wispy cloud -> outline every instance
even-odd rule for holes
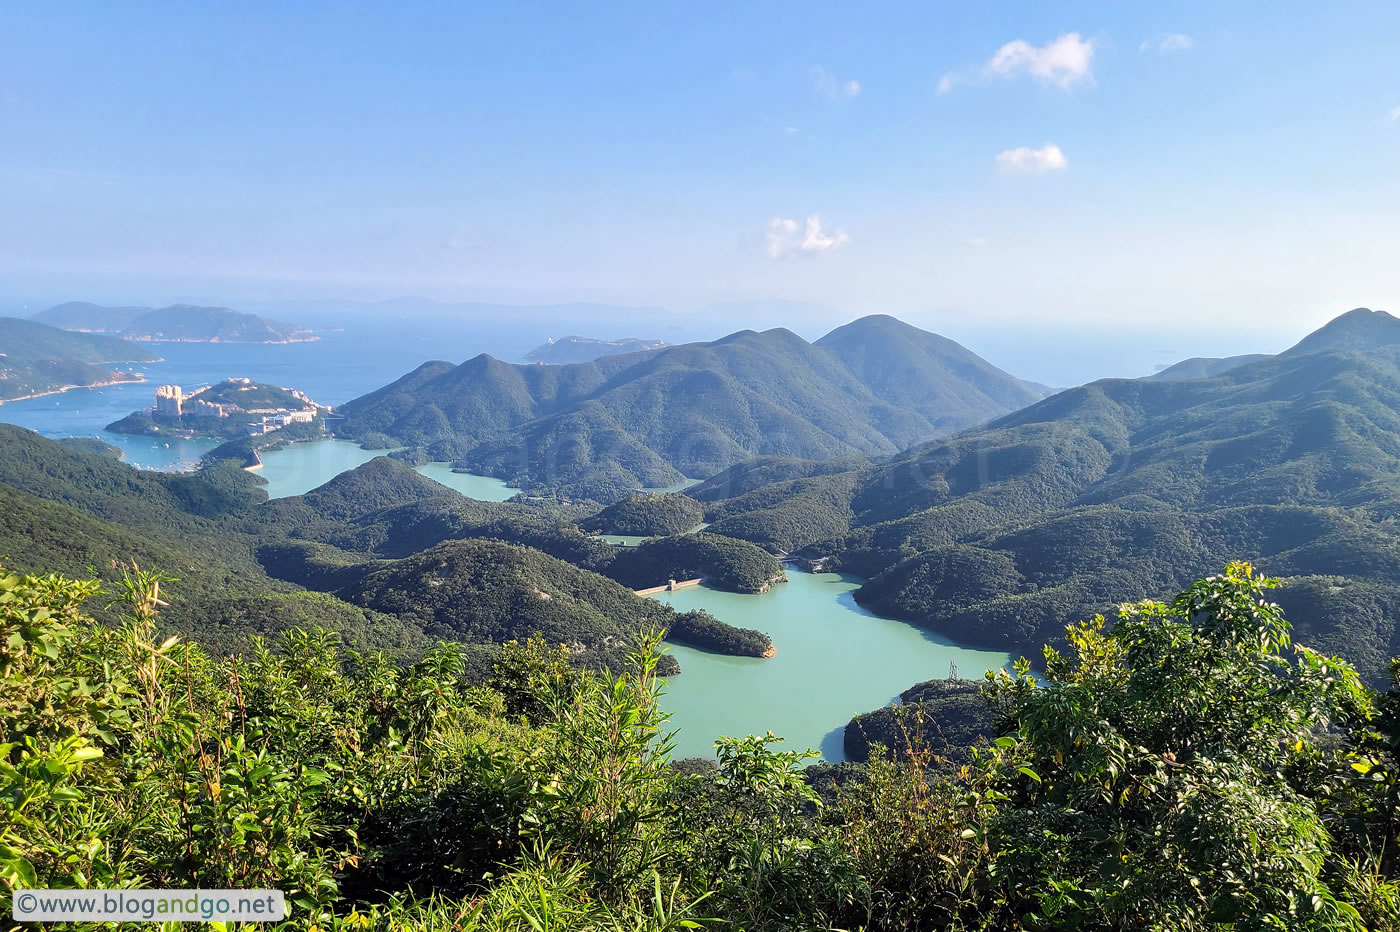
[[[1092,68],[1094,42],[1090,39],[1084,39],[1077,33],[1067,33],[1041,47],[1037,47],[1022,39],[1006,43],[981,67],[945,74],[938,84],[939,93],[947,93],[958,86],[996,79],[1028,75],[1043,85],[1059,87],[1067,91],[1081,85],[1091,87],[1094,83]]]
[[[1142,52],[1154,51],[1160,54],[1164,54],[1187,51],[1193,47],[1194,42],[1191,36],[1181,33],[1163,33],[1151,37],[1143,41],[1139,47]]]
[[[804,255],[813,256],[836,250],[851,241],[849,235],[843,231],[824,232],[819,215],[812,215],[805,220],[805,227],[793,219],[775,217],[770,220],[766,236],[766,254],[773,259],[780,259],[792,255]]]
[[[809,72],[813,87],[818,93],[830,100],[844,100],[853,98],[859,95],[861,91],[861,86],[859,80],[849,79],[844,80],[838,79],[837,75],[820,66],[812,67]]]
[[[1020,147],[1003,151],[996,156],[997,167],[1003,174],[1014,175],[1028,175],[1067,170],[1068,161],[1057,144],[1048,143],[1039,149]]]
[[[1393,123],[1400,122],[1400,106],[1396,106],[1388,112],[1388,120]]]

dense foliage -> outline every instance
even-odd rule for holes
[[[1282,597],[1302,630],[1322,649],[1349,652],[1368,679],[1380,682],[1387,658],[1400,651],[1400,625],[1390,607],[1400,602],[1400,536],[1394,518],[1400,497],[1400,343],[1357,353],[1297,351],[1236,367],[1215,378],[1189,381],[1106,380],[1066,391],[985,426],[860,469],[784,477],[719,499],[711,482],[691,492],[704,496],[713,531],[797,554],[867,578],[857,600],[881,614],[908,619],[966,643],[1026,651],[1055,638],[1072,619],[1187,583],[1207,568],[1241,556],[1266,563],[1292,581]],[[1348,346],[1353,325],[1372,335],[1375,315],[1347,315],[1320,331],[1328,342]]]
[[[37,322],[0,316],[0,401],[57,391],[65,388],[139,380],[139,375],[113,369],[103,364],[117,362],[139,362],[155,360],[154,354],[115,338],[93,334],[71,333]]]
[[[664,624],[668,608],[652,600],[639,598],[623,585],[528,549],[492,541],[466,540],[449,542],[372,570],[340,592],[350,602],[412,620],[431,637],[473,642],[503,642],[540,632],[552,643],[568,643],[576,653],[617,650],[627,645],[635,631]]]
[[[391,384],[344,405],[344,433],[352,438],[451,450],[453,460],[472,471],[510,479],[525,489],[548,488],[569,496],[614,503],[642,488],[665,488],[688,476],[708,476],[756,455],[813,459],[862,453],[890,454],[906,445],[1010,411],[1042,396],[1043,389],[1016,380],[957,345],[886,317],[868,317],[843,327],[813,345],[786,330],[743,331],[710,343],[683,345],[559,366],[513,366],[483,355],[459,365],[428,363]]]
[[[774,648],[769,635],[753,629],[739,628],[723,623],[703,609],[676,613],[665,629],[666,639],[702,649],[730,655],[760,657],[770,656]]]
[[[1194,584],[1172,602],[1129,605],[1107,632],[1101,619],[1071,628],[1072,653],[1047,652],[1045,685],[1020,670],[988,679],[985,696],[1005,719],[1004,733],[940,776],[920,741],[828,780],[825,801],[799,774],[806,753],[774,750],[774,736],[719,739],[716,767],[671,767],[651,635],[621,675],[582,673],[538,638],[506,644],[481,683],[458,648],[440,644],[406,667],[377,652],[346,651],[319,629],[289,628],[238,659],[220,659],[158,630],[170,580],[129,567],[119,583],[125,618],[113,628],[83,615],[96,585],[53,577],[0,575],[0,911],[15,887],[270,887],[286,890],[293,914],[284,927],[649,932],[702,926],[758,932],[785,930],[1387,930],[1399,926],[1400,683],[1377,697],[1344,662],[1290,644],[1287,623],[1247,564]]]
[[[636,590],[664,584],[670,579],[682,580],[703,577],[712,587],[742,593],[759,593],[786,579],[780,562],[752,543],[706,532],[680,535],[646,541],[639,546],[619,549],[615,557],[601,572]]]
[[[934,755],[942,764],[961,765],[970,759],[971,749],[984,739],[993,739],[999,735],[999,717],[984,699],[979,682],[949,679],[928,681],[909,688],[900,694],[898,704],[855,716],[844,728],[843,748],[849,760],[865,763],[875,752],[903,759],[916,750]]]
[[[582,532],[565,518],[579,510],[472,501],[392,460],[380,457],[300,497],[267,502],[253,475],[230,464],[215,465],[189,475],[140,472],[112,458],[0,425],[0,437],[14,441],[0,448],[0,556],[22,569],[52,568],[76,577],[115,579],[120,560],[162,566],[182,579],[179,593],[162,617],[171,628],[221,652],[245,652],[253,635],[270,636],[293,625],[335,631],[345,644],[414,660],[437,638],[461,642],[473,656],[538,630],[580,648],[580,664],[620,665],[627,636],[645,626],[665,627],[673,613],[664,604],[643,600],[597,572],[614,558],[618,550]],[[415,564],[382,559],[414,557],[442,543],[465,538],[456,553],[474,553],[493,565],[464,560],[462,578],[416,588]],[[440,589],[471,600],[470,604],[438,605],[431,597]],[[561,597],[541,606],[536,590]],[[669,676],[679,669],[668,656],[661,667]],[[742,651],[742,635],[730,639]],[[402,589],[420,596],[395,596]]]
[[[703,522],[705,515],[703,506],[695,500],[680,494],[646,493],[635,495],[607,507],[596,514],[577,522],[584,531],[618,535],[663,536],[687,533]]]

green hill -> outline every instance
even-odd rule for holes
[[[321,413],[319,406],[300,391],[257,382],[244,378],[229,378],[184,396],[183,410],[180,415],[161,413],[149,408],[134,412],[105,426],[105,430],[115,433],[146,436],[178,436],[210,438],[230,442],[239,452],[218,448],[207,457],[211,460],[251,458],[243,451],[254,446],[265,446],[285,439],[303,439],[308,435],[319,435],[322,427],[314,418]],[[294,412],[311,412],[313,420],[292,423],[249,440],[248,424],[258,422],[262,417],[283,409]],[[223,406],[223,413],[201,413],[201,403]]]
[[[1269,358],[1268,354],[1247,354],[1235,356],[1217,358],[1209,357],[1194,357],[1167,367],[1145,378],[1146,380],[1179,381],[1213,377],[1243,365]]]
[[[131,561],[179,577],[179,597],[163,614],[170,625],[220,651],[244,649],[250,635],[275,633],[293,625],[312,623],[338,631],[351,646],[381,648],[411,657],[439,637],[486,646],[539,629],[557,641],[589,646],[588,663],[620,661],[622,640],[652,624],[665,629],[675,615],[667,605],[635,596],[627,586],[522,544],[553,548],[564,558],[605,569],[618,550],[585,534],[556,511],[506,503],[474,502],[388,458],[378,458],[302,496],[268,503],[254,475],[224,464],[187,475],[138,471],[102,452],[55,442],[18,427],[0,424],[0,565],[22,571],[45,568],[78,576],[94,573],[110,582],[120,575],[119,564]],[[426,559],[449,552],[464,575],[447,586],[448,600],[427,578],[407,582]],[[718,622],[703,627],[714,649],[752,652],[752,636]],[[733,540],[710,556],[721,574],[737,572],[720,551],[758,551],[752,544]],[[552,598],[520,601],[522,579]],[[339,599],[341,589],[359,604]]]
[[[961,680],[932,680],[909,688],[901,693],[898,704],[854,716],[844,728],[843,749],[850,760],[863,763],[869,760],[876,744],[883,746],[885,758],[905,759],[912,748],[928,751],[954,765],[964,764],[971,756],[971,749],[981,741],[995,739],[999,734],[996,714],[982,697],[980,682]]]
[[[102,364],[121,362],[148,362],[157,359],[154,354],[119,339],[102,335],[70,332],[30,320],[0,317],[0,401],[49,393],[75,387],[103,385],[124,381],[139,381],[141,376],[112,369]]]
[[[713,342],[689,344],[560,366],[513,366],[483,355],[455,367],[443,362],[428,363],[394,383],[344,405],[341,433],[373,444],[418,446],[449,455],[467,469],[518,481],[522,488],[546,487],[573,496],[616,502],[640,488],[669,486],[688,476],[708,476],[755,456],[819,459],[856,454],[889,455],[916,442],[972,425],[1035,400],[1044,390],[1015,379],[953,343],[887,318],[865,318],[811,344],[787,330],[742,331]]]
[[[633,641],[637,632],[647,627],[665,627],[671,611],[660,603],[638,597],[626,587],[533,550],[493,541],[465,540],[448,542],[370,572],[340,592],[343,597],[356,604],[409,619],[431,636],[469,642],[499,643],[541,632],[550,643],[571,643],[575,652],[614,652]]]
[[[266,343],[300,342],[316,338],[303,329],[228,308],[179,304],[157,309],[142,307],[106,307],[84,302],[70,302],[52,307],[33,316],[33,320],[64,329],[117,334],[129,340],[164,342],[211,342]]]
[[[875,611],[918,622],[964,642],[1032,652],[1071,619],[1181,585],[1227,559],[1246,558],[1291,580],[1279,596],[1310,640],[1329,650],[1346,650],[1369,676],[1379,676],[1384,658],[1400,649],[1395,605],[1400,603],[1400,538],[1393,519],[1400,510],[1400,345],[1364,353],[1292,352],[1238,367],[1214,378],[1183,381],[1106,380],[1066,391],[972,431],[913,448],[880,465],[809,479],[786,480],[706,505],[713,530],[770,545],[779,526],[803,556],[868,577],[856,598]]]
[[[1384,311],[1375,311],[1365,308],[1358,308],[1337,317],[1284,352],[1281,356],[1295,356],[1324,351],[1367,351],[1372,349],[1400,344],[1400,320]]]
[[[525,358],[535,363],[560,365],[590,361],[605,356],[659,349],[668,345],[664,341],[624,338],[612,341],[575,336],[567,336],[557,340],[552,339],[527,353]]]
[[[1385,312],[1359,308],[1339,316],[1280,355],[1295,356],[1324,351],[1364,351],[1400,343],[1400,320]],[[1217,376],[1237,367],[1269,358],[1267,354],[1248,354],[1221,358],[1195,357],[1168,367],[1146,378],[1150,380],[1184,380]]]
[[[103,306],[88,302],[68,302],[49,308],[34,315],[30,319],[66,330],[118,334],[124,332],[133,320],[152,309],[148,307],[132,306]]]
[[[703,521],[705,516],[704,507],[697,501],[685,495],[673,493],[637,494],[605,508],[596,514],[580,521],[579,526],[586,531],[620,535],[660,536],[686,533]]]
[[[1017,380],[952,340],[909,325],[887,315],[870,315],[838,328],[819,339],[815,345],[835,354],[880,400],[920,413],[942,433],[966,427],[1031,404],[1051,393],[1046,386]]]

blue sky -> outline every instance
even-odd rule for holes
[[[1119,327],[1153,325],[1300,329],[1359,304],[1400,310],[1400,73],[1393,64],[1400,4],[1374,3],[652,3],[629,4],[10,4],[0,9],[0,285],[7,298],[159,301],[189,293],[237,299],[423,297],[514,302],[597,301],[692,311],[720,301],[821,302],[847,317],[883,310],[926,325],[973,320],[988,325]]]

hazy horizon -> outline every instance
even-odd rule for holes
[[[1392,257],[1400,177],[1400,88],[1386,65],[1400,7],[1352,2],[1302,9],[1188,3],[1153,9],[1094,3],[1052,8],[895,4],[875,10],[819,5],[732,6],[710,18],[658,6],[354,9],[335,16],[255,2],[235,10],[89,7],[79,17],[57,7],[1,13],[0,124],[14,142],[0,156],[0,300],[10,307],[77,299],[116,303],[201,298],[243,307],[418,297],[527,306],[578,302],[656,308],[680,321],[718,305],[796,302],[831,308],[830,323],[883,312],[957,339],[1014,328],[1100,333],[1115,356],[1148,334],[1150,355],[1175,349],[1177,331],[1231,344],[1198,352],[1241,352],[1285,344],[1350,307],[1400,308],[1400,278]]]

